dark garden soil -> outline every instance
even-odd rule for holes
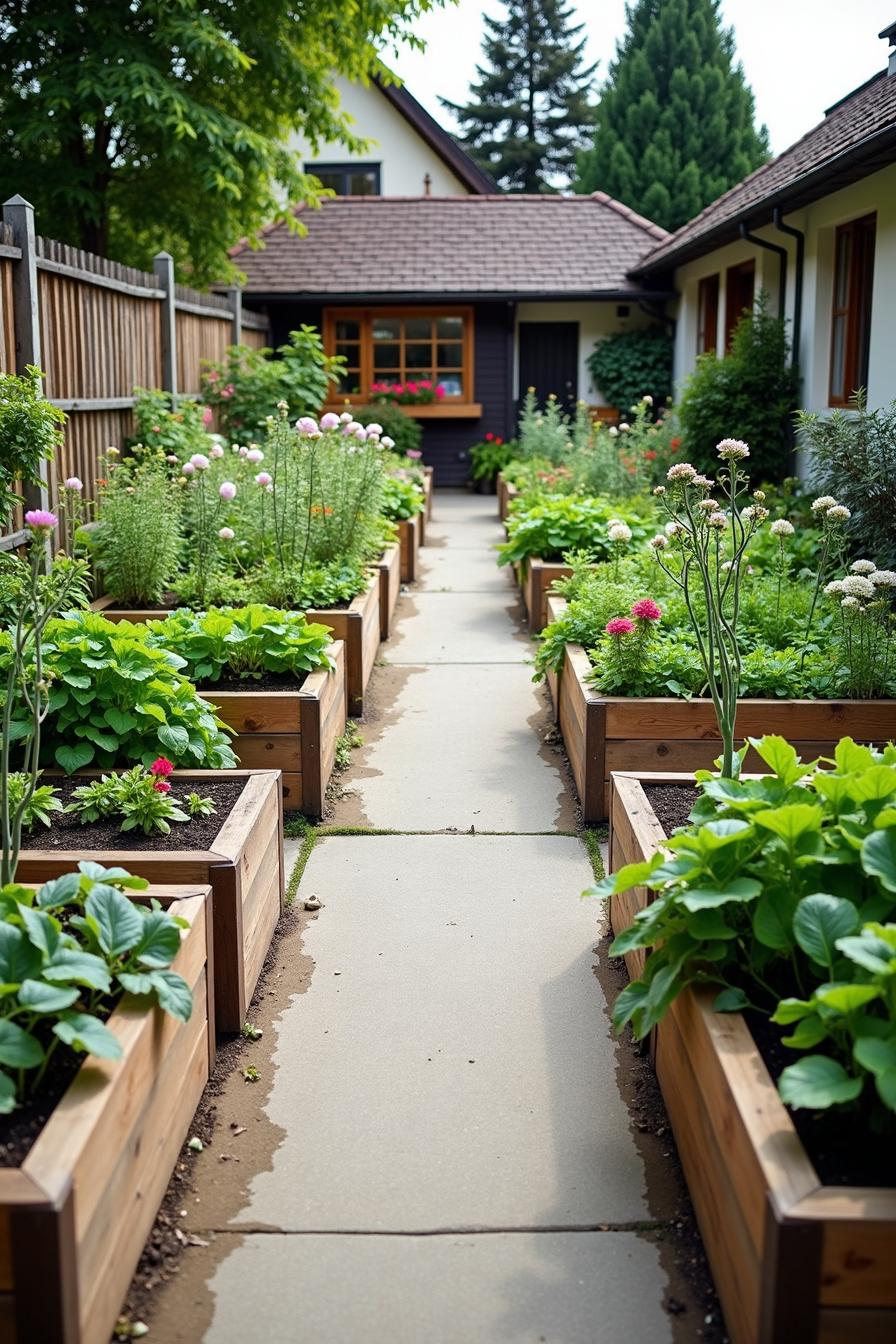
[[[232,692],[273,691],[293,692],[298,691],[307,679],[307,673],[277,673],[264,671],[259,677],[233,677],[225,675],[215,682],[206,681],[197,683],[197,689],[211,696],[215,691]]]
[[[0,1116],[0,1168],[14,1168],[22,1164],[75,1076],[84,1059],[83,1055],[75,1053],[64,1046],[59,1046],[54,1053],[40,1086],[40,1090],[36,1097],[27,1100],[10,1115]],[[94,1015],[103,1018],[108,1017],[110,1010],[104,1011],[101,1007],[93,1009]]]
[[[76,814],[54,813],[50,829],[38,825],[22,842],[22,850],[127,851],[201,850],[210,848],[245,787],[244,779],[179,781],[175,775],[172,779],[172,795],[180,800],[193,791],[213,800],[216,810],[211,816],[195,818],[185,823],[172,821],[170,834],[145,835],[137,830],[121,831],[119,818],[109,818],[85,824]],[[85,783],[85,779],[75,776],[52,781],[64,806],[71,800],[74,789]]]
[[[822,1182],[827,1185],[891,1188],[896,1182],[896,1157],[894,1153],[896,1130],[892,1120],[883,1134],[874,1134],[869,1121],[868,1105],[852,1112],[846,1109],[815,1113],[801,1109],[788,1111],[802,1143]],[[684,785],[646,785],[644,791],[667,836],[687,822],[689,812],[700,795],[696,788]],[[781,1030],[760,1013],[746,1013],[745,1020],[770,1076],[776,1083],[786,1065],[796,1062],[798,1054],[781,1043],[781,1036],[789,1033],[789,1028]],[[784,986],[782,993],[791,992]]]

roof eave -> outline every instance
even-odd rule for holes
[[[631,269],[630,276],[643,279],[667,273],[692,260],[740,238],[740,224],[746,223],[755,228],[771,223],[776,208],[785,213],[791,213],[890,165],[893,158],[876,161],[879,156],[896,147],[896,125],[891,125],[819,166],[795,181],[727,218],[722,223],[653,261],[648,258]]]
[[[620,288],[609,290],[566,290],[547,288],[534,290],[482,291],[457,290],[422,293],[418,290],[402,291],[348,291],[256,290],[249,287],[243,290],[243,297],[250,302],[263,303],[282,302],[340,304],[397,304],[516,302],[559,300],[601,302],[658,302],[677,297],[672,289]]]
[[[403,85],[387,83],[380,79],[375,79],[376,86],[453,173],[476,195],[501,194],[497,184],[489,174],[482,170],[456,141],[426,110]]]

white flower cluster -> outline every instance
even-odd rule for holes
[[[674,482],[677,481],[692,482],[697,476],[696,470],[690,463],[679,463],[672,466],[667,472],[667,480]]]
[[[875,586],[871,579],[862,575],[851,574],[840,581],[839,592],[845,595],[869,599],[875,596]]]
[[[871,575],[878,569],[874,562],[864,559],[859,559],[852,563],[850,567],[853,573],[861,575]]]
[[[788,537],[794,535],[795,529],[792,523],[785,519],[777,519],[772,522],[769,529],[771,534],[777,537]]]
[[[607,531],[608,539],[614,543],[626,543],[632,540],[632,533],[630,527],[622,521],[617,519],[613,519],[609,522]]]
[[[845,506],[840,504],[833,496],[824,495],[815,499],[810,507],[815,514],[823,514],[825,519],[834,525],[848,521],[851,516],[851,511]]]
[[[837,505],[838,501],[832,496],[827,495],[816,498],[810,507],[813,512],[825,512],[830,508]]]
[[[750,456],[750,449],[746,442],[735,439],[724,439],[718,443],[716,451],[719,457],[730,462],[742,460]]]
[[[659,533],[650,540],[649,545],[653,550],[658,551],[666,549],[669,543],[667,537]]]

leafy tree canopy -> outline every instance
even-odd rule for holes
[[[297,130],[315,145],[339,140],[349,149],[364,148],[340,108],[333,74],[363,81],[375,73],[389,77],[378,56],[384,45],[403,40],[416,44],[414,20],[441,0],[95,0],[66,4],[54,0],[0,0],[0,186],[4,200],[18,191],[35,205],[40,232],[144,268],[161,247],[172,253],[183,277],[200,284],[223,276],[227,248],[269,220],[289,217],[289,206],[317,200],[313,184],[287,145]]]
[[[577,191],[603,190],[670,231],[679,227],[769,157],[767,128],[754,126],[754,97],[735,58],[735,34],[721,25],[718,0],[638,0],[627,6],[628,31],[619,44],[599,101],[593,146],[579,156]]]
[[[477,66],[470,101],[462,106],[441,98],[442,104],[456,116],[462,128],[460,140],[477,162],[507,190],[534,193],[554,190],[553,179],[570,176],[594,122],[594,110],[588,99],[596,67],[584,65],[584,25],[571,23],[572,6],[556,0],[505,0],[506,14],[499,19],[484,15],[483,63]]]

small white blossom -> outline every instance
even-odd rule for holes
[[[785,519],[777,519],[770,524],[770,533],[777,537],[788,537],[794,535],[795,529],[792,523]]]
[[[874,562],[864,559],[859,559],[852,563],[850,567],[853,573],[864,575],[871,575],[876,571],[877,567]]]
[[[661,485],[657,485],[653,490],[654,496],[660,497],[666,494],[666,487]]]
[[[694,480],[697,475],[696,469],[690,463],[679,463],[672,466],[667,472],[667,480],[672,481],[683,481],[690,482]]]
[[[698,474],[699,475],[695,475],[691,483],[695,486],[705,489],[712,489],[714,484],[712,480],[706,476]]]
[[[858,598],[850,595],[843,598],[840,605],[845,608],[855,608],[861,606]]]
[[[849,575],[840,581],[841,585],[840,592],[845,594],[862,598],[872,598],[875,594],[875,587],[871,579],[858,575]]]
[[[234,531],[228,527],[222,527],[218,533],[219,538],[223,540],[233,540],[235,535]]]
[[[726,573],[733,568],[733,561],[727,559],[721,566],[721,570]]]
[[[647,406],[652,406],[654,401],[653,397],[650,395],[643,395],[642,400],[643,404]]]
[[[870,582],[876,587],[892,587],[896,586],[896,572],[888,570],[876,570],[868,576]]]
[[[717,444],[717,455],[724,460],[733,461],[746,459],[750,454],[749,446],[744,441],[733,439],[724,439]]]
[[[698,509],[711,513],[718,511],[719,507],[717,501],[707,498],[699,501],[697,505]]]
[[[832,507],[836,506],[838,502],[833,496],[824,495],[815,499],[810,507],[813,512],[825,512]]]
[[[764,491],[760,489],[756,489],[758,490],[753,491],[753,497],[757,502],[761,503],[765,501],[766,495]]]
[[[394,440],[388,436],[384,436],[381,441],[382,447],[386,449],[390,449],[394,447]]]
[[[632,540],[632,532],[628,525],[619,520],[614,520],[609,524],[607,533],[609,540],[614,543],[626,543]]]
[[[351,422],[353,418],[350,412],[344,412],[339,415],[339,420],[344,424]]]
[[[683,526],[680,522],[672,521],[665,525],[665,531],[668,537],[673,538],[682,534],[687,530]]]
[[[608,432],[611,437],[617,437],[619,432],[617,427],[615,425],[610,427]]]
[[[825,517],[835,523],[847,521],[851,516],[851,511],[846,507],[842,505],[835,505],[828,509]]]
[[[829,596],[833,596],[841,594],[844,590],[842,580],[835,580],[828,583],[824,589],[824,593]]]
[[[650,539],[649,546],[656,551],[665,550],[668,546],[668,541],[667,537],[661,534],[659,534]]]
[[[620,432],[625,433],[630,432],[630,425],[627,423],[623,423],[619,426]]]
[[[725,514],[721,512],[716,512],[709,515],[707,522],[708,526],[718,529],[724,529],[727,525],[727,518]]]

